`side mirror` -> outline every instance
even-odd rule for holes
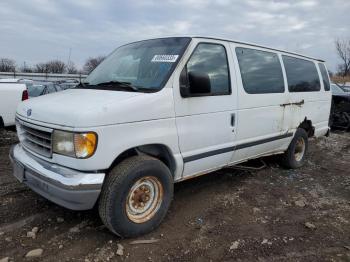
[[[211,91],[211,84],[210,79],[208,74],[197,72],[191,72],[187,73],[187,67],[185,67],[182,71],[180,75],[180,92],[182,97],[199,96],[203,95],[204,94],[209,94]]]
[[[182,71],[180,75],[179,84],[180,82],[180,93],[182,97],[189,97],[191,95],[190,92],[188,77],[187,72],[187,65]]]
[[[211,91],[211,84],[210,80],[209,75],[205,73],[195,72],[189,72],[188,75],[189,85],[190,89],[190,93],[195,95],[198,94],[198,95],[203,94],[209,94]]]

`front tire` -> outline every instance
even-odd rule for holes
[[[155,158],[147,156],[134,156],[123,161],[114,168],[106,178],[103,186],[99,203],[99,213],[103,222],[110,231],[122,237],[135,237],[149,232],[157,228],[164,218],[168,210],[173,197],[173,179],[170,170],[162,162]]]
[[[308,135],[304,129],[300,128],[298,128],[295,133],[294,137],[289,146],[286,152],[282,155],[281,160],[281,164],[285,167],[291,169],[295,169],[300,167],[304,164],[306,156],[308,149]]]

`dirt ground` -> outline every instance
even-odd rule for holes
[[[287,170],[280,168],[275,160],[270,158],[266,159],[267,167],[259,171],[240,171],[229,169],[214,173],[175,185],[174,200],[170,210],[162,225],[155,231],[137,239],[121,239],[111,234],[102,224],[95,210],[83,212],[75,212],[60,207],[44,199],[16,181],[12,176],[12,169],[8,155],[10,145],[16,142],[15,133],[2,131],[0,135],[0,260],[7,257],[12,261],[181,261],[350,261],[350,133],[332,133],[330,137],[310,141],[310,149],[307,164],[299,170]],[[42,255],[34,259],[25,257],[30,250],[43,249]],[[153,244],[135,244],[131,241],[155,239]],[[35,226],[38,230],[37,234],[29,233]]]

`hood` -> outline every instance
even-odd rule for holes
[[[164,89],[156,93],[144,93],[132,92],[85,89],[71,89],[26,100],[19,105],[16,112],[23,118],[29,121],[34,120],[46,123],[69,127],[90,127],[115,124],[142,121],[153,119],[171,117],[173,111],[171,108],[172,103],[165,101],[172,98],[171,94],[165,95],[170,91],[164,91]]]

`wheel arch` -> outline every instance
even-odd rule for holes
[[[173,176],[175,176],[176,168],[176,162],[172,152],[169,147],[163,144],[144,144],[146,145],[142,145],[130,148],[124,151],[115,158],[108,170],[109,171],[121,162],[126,159],[132,156],[145,154],[158,159],[166,165],[169,169]]]
[[[301,128],[305,130],[308,135],[308,137],[310,137],[314,136],[315,131],[315,127],[313,125],[311,120],[307,119],[307,117],[305,117],[303,121],[299,124],[298,128]]]

